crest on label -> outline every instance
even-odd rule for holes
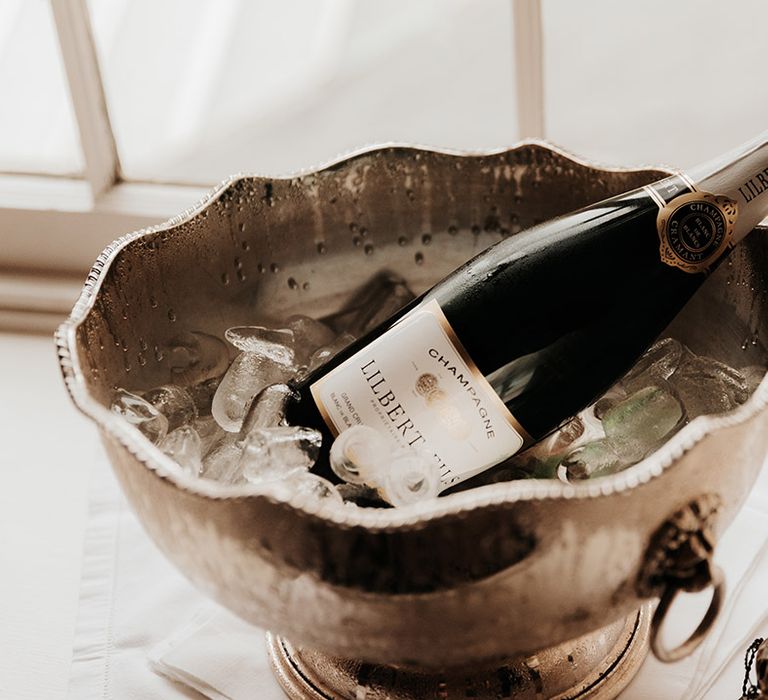
[[[691,192],[675,198],[660,210],[657,220],[657,228],[660,240],[660,254],[662,262],[690,273],[705,272],[730,246],[738,211],[738,204],[727,197],[703,192]]]

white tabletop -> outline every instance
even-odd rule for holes
[[[4,392],[0,407],[2,485],[0,499],[0,698],[47,700],[67,697],[107,699],[201,697],[196,693],[151,672],[146,655],[165,638],[177,632],[202,611],[215,621],[208,628],[253,639],[253,655],[245,676],[258,685],[258,698],[277,700],[281,693],[268,672],[261,631],[246,627],[206,601],[161,556],[139,528],[112,479],[93,427],[75,411],[64,391],[51,339],[0,334],[0,386]],[[760,487],[719,546],[731,576],[738,578],[758,551],[768,532],[768,486],[765,469]],[[662,666],[650,658],[624,696],[628,700],[679,700],[693,676],[703,672],[700,656],[678,665]],[[725,664],[721,688],[733,689],[726,697],[738,697],[741,668],[741,639],[767,606],[756,609],[748,589],[732,612],[733,623],[710,649],[709,664],[713,669],[734,645],[737,653]],[[681,610],[671,632],[683,634],[706,601],[692,600]],[[716,686],[705,698],[724,697]],[[761,574],[768,577],[767,560]]]
[[[41,700],[64,698],[70,673],[73,634],[80,581],[81,556],[87,509],[87,479],[97,446],[96,430],[72,408],[61,379],[52,338],[0,334],[0,563],[0,699]]]

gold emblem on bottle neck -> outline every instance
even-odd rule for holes
[[[705,272],[731,247],[735,224],[738,214],[738,206],[736,202],[724,196],[698,191],[684,194],[674,198],[660,209],[657,219],[657,229],[660,241],[660,255],[662,262],[690,273]]]

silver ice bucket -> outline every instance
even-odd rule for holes
[[[312,173],[285,179],[239,177],[228,180],[196,207],[164,224],[120,238],[97,259],[71,316],[57,331],[57,344],[64,378],[75,405],[96,423],[122,487],[151,538],[195,585],[243,618],[270,630],[275,669],[292,697],[383,697],[498,697],[613,697],[628,681],[644,656],[650,628],[655,632],[677,591],[712,587],[713,603],[701,627],[683,649],[666,649],[661,636],[653,636],[658,653],[671,659],[688,651],[714,619],[723,588],[710,560],[714,543],[743,503],[768,449],[768,383],[764,380],[746,404],[728,414],[697,418],[648,459],[620,474],[575,485],[531,480],[491,484],[442,498],[431,505],[392,510],[347,509],[324,512],[299,499],[284,501],[249,490],[175,475],[164,456],[108,409],[114,387],[143,390],[169,381],[169,366],[163,350],[174,336],[197,329],[220,337],[226,328],[301,312],[319,316],[338,310],[349,292],[384,267],[398,271],[418,293],[491,243],[547,218],[660,178],[663,170],[598,169],[545,144],[527,143],[498,153],[460,154],[390,146],[359,153]],[[706,283],[673,324],[669,332],[696,351],[736,366],[765,362],[768,240],[756,231]],[[650,625],[649,602],[663,600]]]

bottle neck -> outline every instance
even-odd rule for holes
[[[768,132],[764,132],[753,140],[724,155],[686,171],[687,176],[691,179],[699,190],[718,195],[724,195],[738,204],[738,215],[734,228],[733,244],[739,242],[761,221],[768,215]]]

